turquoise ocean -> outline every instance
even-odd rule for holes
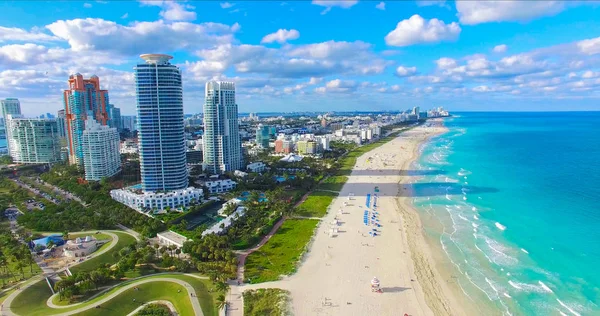
[[[450,131],[432,139],[421,147],[421,156],[412,166],[412,174],[416,176],[413,202],[423,221],[427,237],[443,252],[451,279],[481,311],[492,310],[494,314],[519,315],[600,315],[600,112],[571,112],[567,113],[459,113],[443,122]]]

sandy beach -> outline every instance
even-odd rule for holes
[[[436,269],[433,260],[433,255],[425,240],[418,215],[410,205],[411,192],[409,183],[415,176],[409,169],[410,164],[418,157],[419,146],[430,137],[447,131],[443,125],[430,121],[431,126],[423,125],[403,133],[395,139],[359,157],[351,175],[339,195],[331,205],[329,211],[320,224],[297,273],[280,281],[248,286],[245,288],[277,287],[291,291],[292,311],[295,315],[405,315],[461,315],[470,314],[464,307],[464,303],[456,289],[451,288]],[[367,194],[371,194],[371,208],[376,187],[378,187],[377,210],[380,227],[377,237],[368,236],[373,226],[366,226],[363,222]],[[371,292],[370,283],[374,276],[381,281],[382,293]],[[333,226],[338,227],[338,234],[332,238],[329,233]],[[336,218],[340,221],[337,225],[331,224]],[[354,195],[349,201],[348,195]]]

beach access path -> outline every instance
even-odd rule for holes
[[[250,285],[242,285],[235,289],[241,293],[245,290],[263,288],[280,288],[291,292],[292,310],[295,315],[405,315],[462,315],[462,308],[449,299],[445,286],[428,257],[421,257],[419,268],[427,271],[418,279],[411,254],[414,250],[421,253],[423,249],[410,249],[405,229],[416,225],[407,225],[400,211],[398,200],[410,198],[410,190],[404,190],[400,183],[412,181],[409,173],[402,172],[416,157],[418,146],[431,137],[445,131],[444,127],[423,125],[401,133],[398,137],[358,158],[352,172],[337,198],[331,203],[328,213],[319,224],[314,237],[296,273],[279,281]],[[365,205],[367,193],[374,197],[375,187],[378,187],[377,209],[381,227],[376,237],[368,236],[373,226],[364,226],[363,214],[368,208],[372,215],[373,208]],[[379,278],[383,293],[371,293],[370,282],[373,277]],[[331,238],[329,233],[337,217],[339,234]],[[422,230],[412,234],[422,236]],[[420,248],[427,246],[419,243]],[[338,209],[344,210],[341,215]]]

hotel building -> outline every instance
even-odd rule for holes
[[[63,92],[65,108],[65,118],[67,145],[69,156],[69,163],[83,166],[82,137],[85,126],[85,120],[89,117],[93,118],[102,125],[107,125],[109,118],[107,111],[109,102],[107,90],[101,90],[100,85],[99,78],[94,75],[89,79],[84,79],[81,74],[77,73],[70,76],[68,81],[69,89]]]
[[[205,170],[213,174],[222,173],[228,171],[241,170],[243,167],[243,162],[242,149],[238,123],[238,107],[235,100],[235,84],[231,82],[208,81],[205,88],[204,119],[203,152]]]
[[[120,144],[119,134],[116,128],[112,128],[108,126],[100,124],[93,119],[88,117],[85,123],[86,126],[82,136],[82,146],[85,176],[86,180],[98,181],[106,177],[110,177],[118,173],[121,169],[120,152],[119,148]]]
[[[60,143],[58,135],[58,127],[55,119],[24,118],[8,114],[6,123],[7,135],[9,135],[8,143],[10,149],[9,153],[15,163],[53,163],[61,160],[60,149]]]

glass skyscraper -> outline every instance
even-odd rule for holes
[[[146,62],[135,66],[135,71],[137,106],[137,118],[138,140],[141,169],[142,191],[168,191],[182,189],[188,187],[188,175],[186,163],[186,151],[184,134],[182,86],[182,81],[180,69],[169,62],[172,56],[160,54],[145,54],[140,56]]]
[[[204,126],[203,145],[204,165],[206,170],[211,173],[220,173],[242,169],[243,160],[241,142],[238,123],[238,107],[235,100],[235,84],[232,82],[224,82],[210,81],[206,83],[205,92],[204,117]]]
[[[14,115],[16,116],[21,115],[21,109],[19,100],[15,98],[8,98],[3,100],[0,100],[0,104],[2,112],[3,119],[3,123],[6,141],[7,151],[10,152],[10,148],[9,139],[10,138],[9,131],[7,127],[7,115]]]

